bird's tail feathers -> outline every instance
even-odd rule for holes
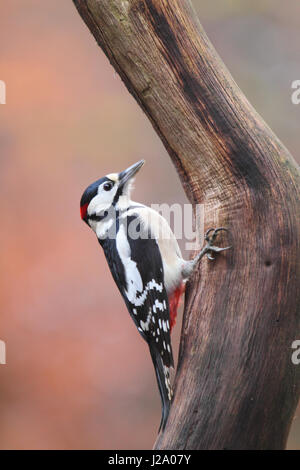
[[[159,431],[164,429],[168,418],[172,397],[173,393],[170,381],[170,366],[165,365],[161,356],[154,345],[150,344],[149,345],[150,352],[154,366],[161,399],[162,405],[162,416],[160,424]]]

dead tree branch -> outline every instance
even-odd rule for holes
[[[191,203],[205,203],[205,218],[207,227],[226,226],[232,231],[234,248],[218,258],[215,263],[203,262],[187,291],[174,400],[165,432],[159,436],[156,445],[156,449],[280,449],[284,448],[299,396],[300,368],[291,363],[291,343],[300,336],[299,325],[300,295],[300,234],[299,173],[292,157],[249,103],[234,81],[205,34],[188,0],[73,0],[79,13],[131,93],[149,118],[169,153]]]

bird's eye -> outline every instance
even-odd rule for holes
[[[108,182],[103,185],[103,189],[106,191],[110,191],[112,189],[113,185],[113,184],[112,182]]]

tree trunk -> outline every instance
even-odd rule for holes
[[[300,255],[299,173],[292,157],[249,103],[236,84],[206,36],[188,0],[73,0],[80,14],[129,90],[147,115],[164,144],[178,172],[190,202],[205,204],[205,223],[207,227],[225,226],[230,229],[234,248],[221,255],[213,263],[203,260],[187,288],[174,399],[165,431],[158,436],[155,449],[281,449],[285,447],[290,425],[299,399],[300,367],[292,364],[292,342],[300,337],[299,324],[300,291],[299,287]]]

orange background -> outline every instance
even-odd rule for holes
[[[186,199],[164,148],[145,117],[125,88],[83,23],[71,1],[10,0],[2,3],[0,22],[0,78],[7,84],[7,104],[0,106],[0,183],[2,221],[1,236],[1,302],[0,338],[7,344],[7,366],[0,365],[0,447],[4,449],[152,448],[160,418],[160,403],[148,350],[135,329],[111,277],[102,252],[93,234],[79,219],[79,202],[82,192],[89,183],[110,172],[119,171],[143,157],[147,162],[136,181],[135,199],[145,203],[176,202],[185,203]],[[280,0],[219,1],[193,0],[202,22],[213,43],[243,91],[299,161],[299,129],[300,107],[291,104],[291,82],[300,78],[300,6],[298,0],[291,0],[286,4]],[[295,418],[289,442],[290,448],[300,448],[300,418]],[[176,328],[174,342],[177,352],[180,324]]]

